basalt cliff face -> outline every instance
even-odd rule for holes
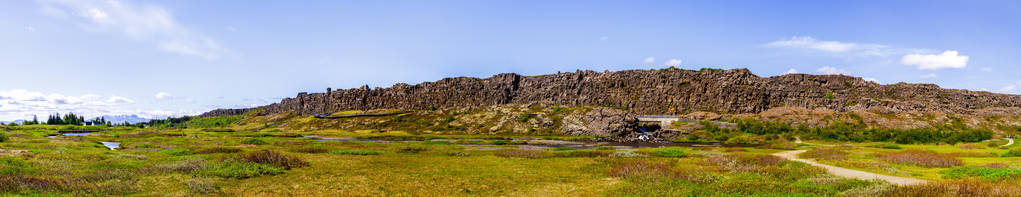
[[[396,109],[418,110],[436,108],[442,109],[471,108],[513,103],[537,103],[574,106],[585,105],[615,107],[637,114],[682,114],[698,111],[725,113],[758,113],[775,107],[799,107],[813,109],[823,108],[839,112],[862,110],[886,113],[940,112],[945,113],[974,114],[986,108],[1021,107],[1021,96],[966,90],[944,89],[932,84],[909,84],[903,83],[883,85],[850,76],[793,74],[763,78],[755,75],[746,69],[719,70],[705,69],[699,71],[670,68],[657,70],[628,70],[612,72],[579,71],[537,76],[523,76],[515,74],[500,74],[484,79],[465,77],[448,78],[433,82],[425,82],[417,85],[397,84],[389,88],[371,88],[365,87],[343,90],[328,90],[323,93],[300,93],[294,98],[287,98],[278,103],[264,106],[262,113],[294,112],[303,116],[347,110]],[[205,113],[200,116],[234,115],[244,113],[253,109],[222,109]]]

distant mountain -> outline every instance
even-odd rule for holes
[[[20,124],[21,124],[25,121],[27,120],[15,120],[13,121],[0,121],[0,124],[4,124],[5,125],[10,123],[13,122]]]
[[[133,124],[143,122],[147,122],[151,120],[147,118],[143,118],[133,114],[131,115],[109,115],[103,116],[104,119],[112,123],[121,123],[128,122]]]

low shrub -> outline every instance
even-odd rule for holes
[[[186,148],[172,148],[174,149],[170,149],[159,151],[158,154],[160,154],[174,156],[178,156],[189,155],[193,153],[190,149]]]
[[[31,176],[22,176],[0,176],[0,191],[9,192],[14,192],[30,190],[43,191],[70,191],[79,189],[79,182],[68,179],[60,178],[39,177]]]
[[[671,147],[667,148],[663,148],[651,150],[651,152],[657,155],[664,157],[669,157],[678,158],[687,156],[687,154],[684,150],[683,148]]]
[[[195,153],[200,154],[205,154],[224,153],[238,153],[242,151],[241,149],[230,147],[213,147],[211,148],[206,148],[195,151]]]
[[[265,175],[274,175],[284,173],[281,169],[272,165],[250,162],[242,162],[230,161],[232,162],[219,163],[215,164],[210,168],[201,172],[200,174],[228,178],[245,179]]]
[[[816,147],[798,155],[805,158],[810,158],[820,160],[843,160],[847,158],[849,154],[848,152],[844,151],[840,148],[836,147]]]
[[[1021,177],[1021,169],[997,168],[974,167],[966,166],[962,166],[940,171],[944,178],[956,179],[960,179],[970,177],[980,177],[987,180],[994,181],[998,181],[1013,178]]]
[[[499,157],[522,158],[533,158],[531,159],[540,158],[546,158],[552,156],[550,153],[543,151],[527,150],[507,149],[502,150],[498,150],[494,152],[494,155]]]
[[[244,144],[257,145],[261,145],[268,144],[268,142],[262,139],[256,138],[249,138],[242,140],[241,144],[242,143]]]
[[[345,149],[342,149],[344,150],[337,150],[329,152],[332,154],[345,155],[378,155],[383,154],[379,151],[367,150]]]
[[[4,135],[5,134],[0,133],[0,142],[5,142],[9,139],[8,136]]]
[[[250,162],[262,164],[266,164],[282,168],[286,170],[308,166],[311,164],[298,158],[293,156],[286,155],[276,151],[263,150],[261,151],[254,152],[244,155],[242,158],[247,161]]]
[[[1012,149],[1005,153],[1000,156],[1004,157],[1021,157],[1021,148],[1014,148],[1016,149]]]
[[[879,157],[879,159],[885,161],[893,163],[915,165],[925,167],[948,167],[959,166],[963,164],[961,160],[956,158],[952,155],[948,154],[941,154],[929,151],[913,151],[906,151],[884,154]]]
[[[424,147],[414,146],[409,146],[407,147],[403,147],[397,150],[396,152],[398,153],[413,154],[421,152],[428,150],[428,149]]]
[[[199,194],[208,194],[213,193],[221,189],[217,186],[216,186],[214,181],[207,179],[202,179],[194,178],[188,180],[187,184],[189,191]]]

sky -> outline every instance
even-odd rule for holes
[[[558,1],[499,0],[485,1],[297,1],[185,0],[163,1],[114,0],[29,0],[0,2],[0,120],[30,119],[34,115],[73,112],[87,116],[134,114],[150,118],[198,114],[215,108],[236,108],[266,105],[301,92],[323,92],[327,88],[388,87],[396,83],[414,84],[458,76],[485,77],[510,72],[528,75],[585,70],[657,69],[673,66],[684,69],[715,68],[747,68],[763,78],[791,73],[852,75],[882,83],[931,83],[950,88],[1021,94],[1021,4],[1017,1]]]

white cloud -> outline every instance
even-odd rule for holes
[[[808,36],[800,37],[802,36],[795,36],[791,38],[783,40],[779,40],[765,44],[766,46],[777,47],[804,48],[835,53],[843,53],[854,52],[868,56],[886,56],[891,52],[886,45],[870,44],[863,44],[847,42],[833,41],[820,41]]]
[[[990,67],[984,67],[979,69],[982,71],[987,72],[992,72],[992,68]]]
[[[919,70],[935,70],[951,68],[962,68],[966,67],[969,57],[967,56],[960,56],[957,50],[947,50],[940,54],[910,54],[902,57],[901,62],[906,65],[912,65],[917,66]]]
[[[165,92],[159,92],[155,94],[155,98],[158,99],[163,99],[170,98],[173,96],[169,93]]]
[[[35,31],[36,29],[35,27],[31,26],[24,26],[24,30],[27,31]]]
[[[1004,87],[998,90],[1003,93],[1007,93],[1015,91],[1017,89],[1017,85],[1013,85],[1013,84]]]
[[[653,57],[648,57],[643,60],[646,63],[653,63],[655,62],[655,58]]]
[[[124,104],[133,103],[136,102],[130,99],[118,96],[111,96],[107,101],[107,103],[116,104]]]
[[[70,96],[59,94],[49,94],[21,89],[16,89],[12,90],[0,90],[0,120],[30,119],[34,115],[44,117],[50,114],[58,113],[62,114],[70,112],[88,117],[95,117],[103,115],[127,115],[134,114],[146,118],[164,118],[168,116],[195,115],[203,112],[202,110],[192,109],[188,110],[180,109],[177,111],[155,110],[127,109],[138,105],[132,100],[124,97],[116,96],[112,96],[106,97],[94,94],[87,94],[80,96]]]
[[[933,78],[937,78],[938,76],[938,75],[934,73],[930,73],[930,74],[921,75],[920,78],[927,79]]]
[[[134,5],[114,0],[87,0],[83,1],[61,0],[42,0],[45,12],[58,18],[70,19],[78,23],[87,30],[100,33],[118,33],[135,40],[153,42],[159,49],[169,52],[208,59],[217,59],[231,52],[223,47],[215,40],[177,22],[173,15],[168,10],[156,5]]]
[[[665,66],[680,66],[682,64],[682,60],[680,59],[671,59],[664,63]]]
[[[822,74],[832,75],[837,74],[842,74],[847,75],[848,72],[845,70],[830,66],[826,66],[818,69],[816,71]]]
[[[799,71],[793,68],[792,68],[788,70],[783,74],[798,74],[799,72]]]
[[[872,82],[879,83],[879,82],[876,78],[868,77],[862,77],[863,80]]]
[[[603,36],[598,39],[601,41],[606,41],[610,38],[607,36]]]

